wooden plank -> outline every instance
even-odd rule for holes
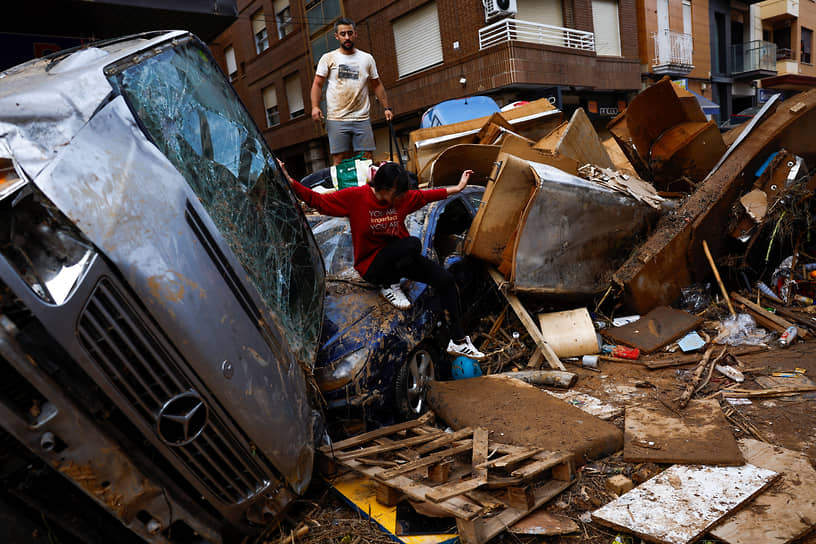
[[[451,515],[460,519],[470,520],[477,516],[484,508],[460,495],[439,503],[439,507]],[[415,481],[405,476],[397,476],[389,479],[387,484],[398,489],[411,499],[417,501],[424,501],[426,493],[432,490],[431,487]],[[380,467],[369,467],[362,465],[355,460],[350,460],[347,465],[354,470],[371,478],[377,480],[383,471]]]
[[[480,427],[475,429],[473,436],[472,461],[473,471],[475,479],[485,483],[487,482],[487,468],[479,467],[488,459],[488,430]]]
[[[479,518],[468,520],[457,518],[457,527],[462,544],[483,544],[506,529],[513,524],[544,504],[570,486],[572,482],[556,481],[551,481],[535,489],[534,495],[535,499],[532,507],[528,510],[519,510],[515,508],[507,508],[488,518]]]
[[[524,451],[506,455],[484,463],[477,468],[505,468],[511,465],[517,464],[530,458],[543,451],[543,448],[531,448]]]
[[[432,502],[437,503],[447,500],[454,497],[477,489],[487,483],[487,477],[483,480],[478,477],[473,477],[467,479],[435,487],[425,495],[426,499]]]
[[[805,454],[755,440],[746,439],[740,441],[741,450],[747,461],[757,466],[777,472],[782,475],[779,482],[771,489],[757,496],[746,507],[723,521],[710,531],[713,536],[730,544],[753,544],[767,542],[783,544],[802,537],[811,530],[816,519],[816,472]]]
[[[510,304],[516,314],[547,361],[550,367],[561,370],[566,371],[564,366],[547,343],[534,321],[518,298],[511,293],[503,292],[506,299]],[[504,280],[503,276],[493,267],[488,267],[489,273],[496,284],[500,288]]]
[[[416,452],[421,455],[432,451],[448,444],[470,437],[473,433],[473,429],[469,426],[452,433],[441,432],[437,433],[443,436],[415,449]]]
[[[433,419],[434,415],[432,412],[428,412],[418,419],[378,429],[358,435],[349,438],[329,445],[322,446],[319,450],[323,453],[329,454],[351,447],[357,446],[374,439],[387,436],[391,434],[430,423]]]
[[[465,444],[453,447],[420,459],[405,464],[400,467],[388,470],[378,475],[378,479],[384,480],[388,480],[396,476],[421,468],[429,466],[449,457],[459,454],[472,449],[472,441],[468,440]],[[344,463],[343,459],[337,461]]]
[[[749,308],[754,312],[761,315],[766,319],[775,323],[784,330],[789,327],[794,326],[791,322],[778,315],[769,312],[763,308],[737,293],[733,292],[731,294],[731,298]],[[805,329],[797,327],[799,336],[806,339],[809,335]]]
[[[349,451],[335,452],[334,457],[339,461],[349,459],[376,455],[400,449],[409,448],[417,445],[424,444],[434,439],[433,435],[428,434],[410,437],[405,439],[392,441],[387,444],[382,444],[371,446]]]
[[[666,544],[685,544],[698,538],[721,519],[773,483],[778,476],[775,472],[748,464],[737,467],[725,467],[674,465],[615,500],[592,513],[592,520],[619,530],[629,532],[651,542]]]

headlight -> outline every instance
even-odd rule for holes
[[[326,393],[336,390],[350,383],[353,379],[364,367],[370,352],[369,348],[364,347],[342,358],[335,361],[329,365],[315,370],[314,374],[320,391]]]
[[[33,184],[22,178],[15,172],[11,161],[0,159],[0,213],[3,217],[0,227],[0,252],[15,268],[20,276],[41,299],[52,304],[61,304],[65,302],[89,266],[96,254],[92,246],[81,233]]]

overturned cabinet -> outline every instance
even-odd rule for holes
[[[465,251],[498,267],[515,292],[548,295],[592,295],[602,291],[608,286],[614,272],[630,253],[647,227],[659,214],[658,209],[600,184],[577,177],[551,165],[527,160],[501,152],[485,193],[485,201],[476,216],[466,239]]]

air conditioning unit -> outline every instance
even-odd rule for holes
[[[485,11],[485,17],[486,23],[497,19],[514,15],[517,13],[517,0],[483,0],[483,3]]]

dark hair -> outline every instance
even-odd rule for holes
[[[343,25],[348,25],[352,26],[353,30],[356,30],[356,26],[353,20],[349,18],[345,17],[340,17],[335,23],[334,27],[334,31],[336,34],[338,30],[338,26]]]
[[[388,162],[380,166],[370,184],[372,188],[378,191],[384,189],[394,189],[394,195],[395,197],[403,194],[409,190],[410,186],[410,180],[408,174],[404,168],[396,163]]]

